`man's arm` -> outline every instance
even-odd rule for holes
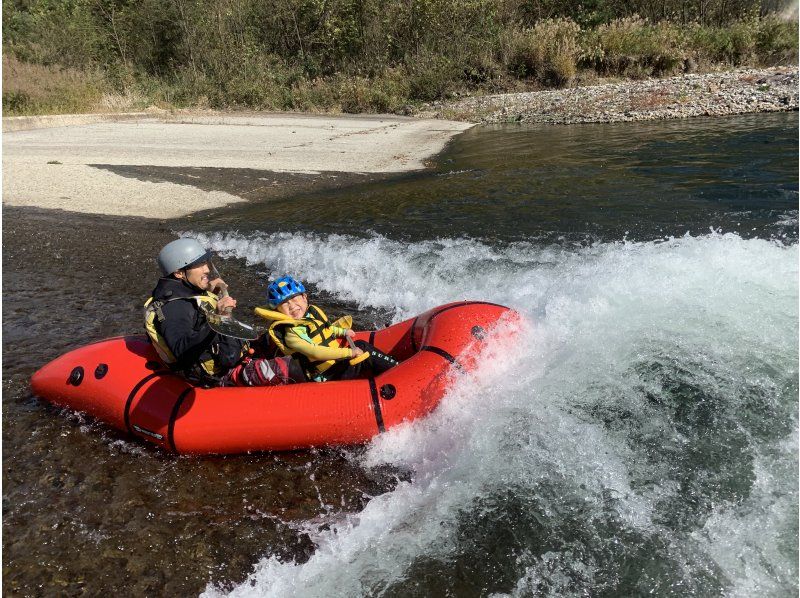
[[[161,308],[166,320],[159,322],[160,331],[165,340],[168,347],[179,362],[188,354],[195,353],[199,355],[211,342],[215,333],[209,326],[205,325],[196,331],[194,327],[197,308],[192,300],[180,300],[167,303]]]

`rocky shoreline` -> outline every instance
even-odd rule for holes
[[[663,79],[619,82],[552,90],[470,97],[428,104],[416,116],[422,118],[438,118],[488,124],[513,122],[562,124],[623,122],[754,113],[798,110],[798,69],[790,67],[756,68],[704,74],[689,74]]]

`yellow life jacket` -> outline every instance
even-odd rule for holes
[[[194,300],[202,311],[204,304],[212,310],[216,309],[218,296],[208,291],[206,295],[201,295],[171,298],[164,301],[154,301],[152,296],[144,303],[144,326],[149,338],[160,358],[166,365],[174,365],[177,361],[167,345],[165,340],[155,325],[156,321],[164,321],[165,317],[162,311],[163,305],[172,301],[183,300]],[[199,363],[206,373],[213,375],[219,374],[214,359],[212,358]]]
[[[334,336],[330,327],[334,326],[348,329],[352,327],[352,318],[348,316],[343,316],[331,324],[325,313],[316,306],[309,304],[306,317],[296,320],[280,312],[260,307],[255,308],[255,313],[265,319],[272,321],[268,331],[270,337],[277,347],[283,354],[295,357],[300,363],[308,379],[313,380],[326,371],[338,360],[313,361],[303,354],[294,351],[285,345],[285,335],[288,329],[300,326],[306,328],[306,333],[308,337],[315,345],[341,347],[340,339]]]

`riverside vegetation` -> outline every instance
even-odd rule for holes
[[[3,3],[3,113],[9,115],[136,110],[152,107],[409,113],[425,103],[467,95],[481,95],[583,85],[604,77],[639,79],[742,66],[796,65],[798,56],[797,13],[786,15],[780,2],[741,0],[589,0],[583,3],[542,0],[204,0],[10,0]]]

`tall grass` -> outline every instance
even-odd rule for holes
[[[3,59],[2,83],[3,87],[2,102],[4,115],[18,115],[91,112],[97,110],[107,88],[104,78],[96,72],[53,66],[47,66],[22,62],[14,57],[5,55]]]
[[[786,22],[773,17],[759,20],[754,19],[736,22],[726,27],[705,27],[693,26],[687,29],[685,48],[707,63],[717,63],[733,65],[754,64],[763,65],[786,64],[796,64],[798,59],[798,47],[797,22]]]
[[[530,29],[518,30],[512,29],[503,36],[503,54],[508,70],[518,78],[532,78],[545,85],[560,86],[567,84],[576,74],[576,61],[578,56],[580,25],[569,19],[548,19],[537,23]]]
[[[3,110],[5,115],[140,109],[152,104],[165,107],[363,112],[406,111],[408,106],[464,93],[497,92],[570,85],[577,76],[651,77],[722,66],[798,64],[798,22],[752,15],[724,24],[679,23],[673,19],[653,21],[631,15],[620,18],[600,18],[597,13],[576,19],[554,13],[548,18],[535,18],[525,6],[545,7],[541,1],[459,0],[415,0],[411,2],[381,2],[377,0],[281,0],[273,5],[254,0],[220,0],[214,4],[199,0],[147,0],[121,5],[118,14],[80,12],[88,4],[73,0],[30,0],[35,3],[60,7],[32,15],[4,6]],[[73,19],[59,31],[59,19]]]
[[[634,77],[659,76],[672,74],[681,69],[688,54],[684,29],[673,23],[664,21],[652,24],[638,17],[615,20],[584,33],[581,42],[580,64],[593,69],[602,75],[612,75]]]

